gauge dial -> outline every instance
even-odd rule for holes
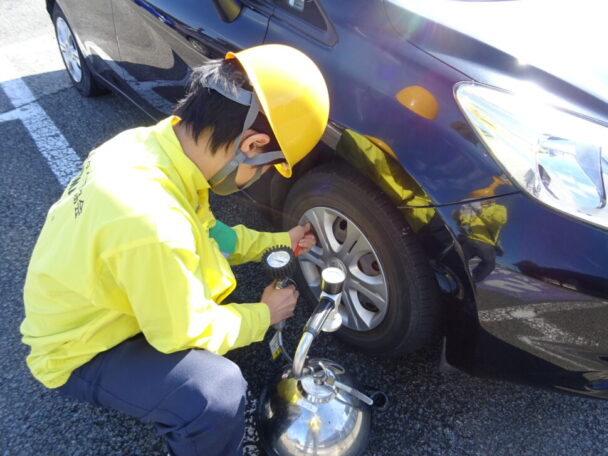
[[[290,261],[291,257],[288,251],[281,250],[279,251],[271,252],[268,256],[266,260],[269,267],[276,268],[281,268],[287,265]]]

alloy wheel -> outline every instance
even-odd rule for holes
[[[75,83],[79,83],[82,79],[82,72],[80,56],[75,41],[74,37],[67,23],[62,17],[58,17],[56,21],[56,29],[57,39],[62,57],[69,73]]]

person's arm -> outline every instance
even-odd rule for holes
[[[260,232],[253,230],[241,225],[230,227],[216,219],[215,225],[210,231],[210,236],[217,242],[221,252],[225,255],[231,265],[236,265],[252,261],[259,261],[266,250],[269,248],[280,245],[291,247],[292,242],[288,232],[268,233],[270,232]]]
[[[507,220],[507,208],[503,205],[497,204],[493,204],[481,210],[480,217],[483,222],[488,228],[490,230],[496,231],[506,224]]]
[[[270,324],[270,314],[268,306],[263,303],[218,305],[211,297],[214,288],[229,288],[229,280],[212,260],[203,262],[197,254],[185,248],[173,247],[163,243],[154,242],[123,250],[105,259],[121,290],[127,295],[135,317],[148,342],[158,350],[167,353],[189,348],[202,348],[218,354],[262,340]]]

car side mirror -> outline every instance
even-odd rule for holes
[[[238,0],[213,0],[213,4],[217,12],[221,19],[225,22],[233,22],[239,15],[242,9],[242,3]]]

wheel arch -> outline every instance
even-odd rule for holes
[[[437,205],[408,170],[403,167],[390,147],[381,139],[362,134],[353,130],[346,129],[341,132],[338,140],[334,142],[335,159],[344,160],[383,191],[395,205],[407,223],[417,235],[433,268],[441,292],[450,296],[462,296],[466,294],[464,288],[470,289],[470,277],[456,237],[450,228],[450,224],[445,222],[442,213],[436,210]]]
[[[441,213],[435,210],[437,205],[408,170],[404,168],[391,148],[382,140],[351,129],[342,128],[330,122],[322,140],[312,153],[295,168],[295,178],[300,177],[315,167],[332,161],[345,162],[365,177],[386,194],[403,216],[408,225],[421,237],[432,237],[422,241],[426,252],[432,262],[440,262],[445,256],[445,251],[457,243],[448,224],[444,222]],[[271,194],[272,206],[278,209],[282,208],[285,196],[295,179],[276,178],[272,181]],[[461,260],[458,274],[462,277],[467,277],[464,260]],[[428,244],[434,243],[442,244],[440,248],[429,249]],[[455,267],[453,260],[450,267]]]
[[[316,166],[333,161],[341,161],[346,162],[382,190],[395,204],[399,208],[410,225],[416,226],[421,225],[421,221],[416,221],[414,217],[423,217],[419,211],[413,215],[408,211],[401,210],[401,208],[432,208],[435,204],[418,183],[416,179],[400,164],[394,152],[382,139],[369,136],[354,130],[340,127],[330,121],[321,142],[316,147],[294,170],[294,178],[300,177]],[[296,179],[287,180],[277,175],[272,179],[271,204],[273,208],[281,208],[286,192]]]

